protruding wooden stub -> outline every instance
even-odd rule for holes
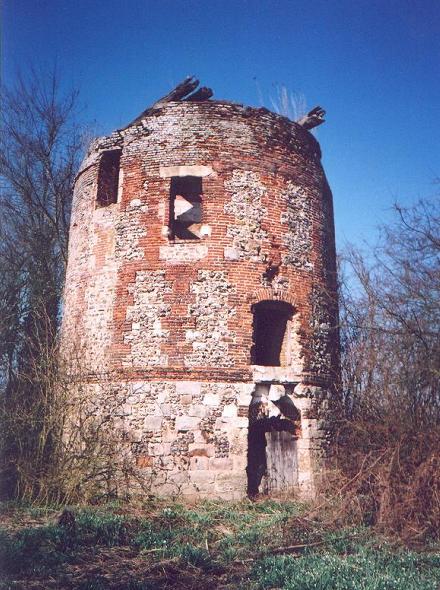
[[[324,115],[325,117],[325,110],[318,106],[313,109],[305,116],[298,120],[297,123],[305,129],[309,130],[325,122]]]

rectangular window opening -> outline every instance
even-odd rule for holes
[[[200,239],[200,231],[202,219],[202,177],[188,176],[177,177],[171,177],[170,192],[169,219],[170,238],[180,240],[195,240]]]
[[[121,150],[110,150],[102,153],[98,170],[98,178],[97,201],[98,206],[107,206],[117,202],[119,181],[119,177]]]
[[[290,322],[293,313],[293,309],[291,305],[283,302],[275,301],[263,301],[253,306],[253,347],[251,353],[252,364],[267,366],[288,366],[290,362],[289,339],[290,341]]]

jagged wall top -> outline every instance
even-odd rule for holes
[[[192,76],[188,76],[166,95],[162,97],[144,111],[123,129],[136,125],[143,119],[154,111],[163,107],[166,103],[182,101],[191,102],[204,102],[210,100],[214,94],[212,89],[207,87],[202,87],[198,88],[200,81]],[[324,122],[325,111],[318,105],[306,115],[296,121],[298,124],[308,130],[321,124]],[[265,112],[268,110],[264,108],[259,110]]]
[[[200,81],[192,77],[187,77],[166,95],[162,97],[146,109],[126,126],[115,131],[111,135],[98,138],[91,142],[85,158],[82,163],[78,174],[80,174],[90,166],[96,163],[99,152],[124,146],[127,140],[131,141],[133,135],[144,135],[148,126],[147,122],[148,118],[160,115],[165,108],[185,104],[200,105],[202,112],[207,108],[216,107],[223,108],[229,112],[224,116],[241,116],[249,118],[267,119],[269,125],[285,127],[286,140],[290,137],[300,134],[300,143],[307,146],[307,150],[318,158],[322,157],[318,143],[311,133],[304,132],[324,122],[323,118],[325,111],[319,107],[312,109],[309,114],[297,121],[293,121],[264,107],[250,107],[242,104],[224,100],[212,100],[213,93],[212,89],[205,87],[198,88]]]

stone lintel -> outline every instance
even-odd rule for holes
[[[253,365],[252,368],[253,379],[254,383],[269,383],[292,384],[297,384],[302,381],[302,377],[294,372],[293,368],[287,367],[271,366]]]
[[[159,259],[165,261],[169,264],[180,264],[184,263],[195,262],[204,258],[208,255],[208,246],[195,243],[176,243],[174,244],[160,246],[159,251]]]
[[[159,174],[161,178],[182,177],[187,176],[204,177],[208,176],[214,172],[211,166],[199,165],[184,165],[182,166],[159,166]]]

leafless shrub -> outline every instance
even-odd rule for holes
[[[396,223],[383,229],[380,244],[367,256],[351,247],[345,257],[345,272],[350,278],[341,287],[341,327],[345,417],[341,422],[338,436],[334,442],[332,458],[325,479],[327,489],[332,489],[336,518],[371,523],[383,530],[411,539],[437,535],[440,528],[440,390],[439,386],[440,364],[440,216],[438,201],[421,201],[410,210],[395,205]]]
[[[139,470],[136,465],[136,458],[133,453],[131,435],[124,420],[124,411],[131,384],[119,381],[115,384],[109,374],[85,374],[82,369],[79,356],[71,356],[59,372],[58,390],[61,399],[65,399],[63,436],[60,442],[61,467],[59,473],[62,483],[63,494],[71,501],[89,502],[112,498],[128,498],[139,493],[148,493],[157,474],[154,470]]]
[[[436,428],[427,433],[392,430],[387,423],[377,424],[367,421],[362,424],[359,420],[347,422],[340,430],[331,463],[324,475],[322,485],[326,498],[321,493],[318,502],[328,517],[336,523],[373,525],[380,531],[411,541],[437,537],[440,529],[440,429]]]
[[[29,391],[21,386],[15,390],[11,398],[2,399],[0,406],[0,421],[2,428],[0,435],[2,450],[0,465],[0,478],[10,485],[9,495],[17,499],[43,504],[53,502],[89,502],[118,497],[127,497],[137,490],[147,491],[155,475],[152,471],[140,473],[136,466],[130,447],[130,441],[122,418],[128,385],[123,383],[113,384],[109,375],[100,374],[92,375],[83,373],[80,355],[73,355],[67,360],[60,361],[56,343],[51,340],[45,343],[38,343],[38,354],[33,363],[27,363],[26,374],[19,374],[20,382],[38,383],[38,394],[33,398],[28,397]],[[43,355],[47,359],[45,363],[40,362]],[[100,384],[96,391],[95,384]]]
[[[292,120],[297,121],[307,114],[306,97],[301,93],[290,92],[285,85],[278,85],[276,97],[270,99],[271,105],[275,112]]]

